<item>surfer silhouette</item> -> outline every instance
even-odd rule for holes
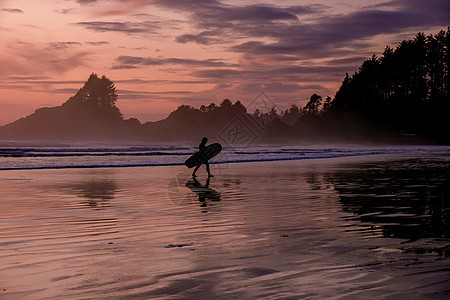
[[[203,150],[206,148],[206,144],[208,140],[207,137],[204,137],[199,145],[200,158],[199,162],[196,166],[192,174],[193,177],[196,177],[196,173],[202,164],[205,164],[208,175],[208,177],[215,177],[210,173],[209,162],[208,164],[208,159],[204,153],[203,154]]]
[[[185,161],[185,165],[189,168],[195,167],[194,171],[192,174],[193,177],[196,177],[196,172],[203,163],[206,167],[207,172],[209,177],[214,177],[210,172],[209,163],[208,161],[217,155],[222,150],[222,146],[218,143],[214,143],[206,146],[208,140],[205,136],[199,145],[199,151],[198,151],[192,155]]]

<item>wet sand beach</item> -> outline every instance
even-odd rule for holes
[[[207,183],[204,167],[200,168],[197,182],[190,177],[191,172],[183,166],[120,168],[0,171],[0,299],[280,299],[448,299],[450,295],[450,158],[449,154],[418,153],[406,155],[383,155],[290,161],[228,164],[211,166],[214,177]]]

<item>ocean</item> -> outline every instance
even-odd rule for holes
[[[88,168],[123,167],[164,166],[170,166],[183,165],[185,160],[191,155],[197,151],[197,145],[184,143],[136,145],[122,145],[83,143],[72,144],[20,146],[0,146],[0,170],[43,169]],[[248,146],[230,145],[224,145],[222,152],[216,157],[211,160],[212,164],[222,164],[245,162],[294,160],[344,157],[351,156],[362,156],[384,154],[442,152],[450,151],[450,146],[367,146],[347,144],[340,145],[324,144],[300,144],[294,145],[258,144]]]

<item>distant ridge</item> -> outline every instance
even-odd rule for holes
[[[115,104],[118,97],[113,82],[104,76],[100,77],[93,73],[79,91],[60,106],[40,108],[36,110],[33,114],[6,125],[1,128],[0,135],[3,139],[10,139],[17,140],[30,139],[37,140],[44,139],[55,140],[92,139],[108,139],[128,137],[132,136],[137,137],[141,123],[135,119],[124,120],[120,111]]]
[[[202,110],[186,105],[182,105],[163,120],[141,124],[139,120],[133,118],[125,120],[116,104],[118,96],[113,82],[105,76],[100,77],[93,73],[77,93],[60,106],[39,108],[32,114],[4,126],[0,127],[0,138],[4,140],[55,140],[59,141],[82,140],[110,141],[125,140],[165,142],[185,140],[196,140],[206,135],[213,137],[217,136],[218,131],[223,130],[232,119],[239,115],[249,117],[244,106],[238,100],[234,105],[226,98],[219,107],[212,103],[207,107],[203,106]]]

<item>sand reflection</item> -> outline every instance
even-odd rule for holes
[[[204,184],[200,183],[195,177],[186,182],[186,187],[188,187],[194,194],[198,196],[198,200],[201,204],[202,208],[203,207],[207,206],[208,201],[220,201],[221,199],[221,194],[217,191],[216,190],[209,187],[210,183],[210,178],[208,178]]]
[[[449,200],[450,190],[450,164],[442,162],[435,164],[431,162],[418,164],[415,160],[404,160],[386,163],[366,164],[357,168],[347,168],[327,176],[327,181],[332,184],[339,195],[344,211],[351,212],[355,215],[353,219],[357,219],[364,224],[369,225],[368,233],[377,231],[387,238],[394,238],[405,239],[410,243],[424,238],[441,239],[448,239],[450,235],[450,225],[449,218],[450,204]],[[438,249],[425,250],[419,248],[417,252],[430,251],[450,255],[449,249],[442,251]]]
[[[197,299],[265,299],[269,298],[316,299],[348,298],[369,299],[400,298],[447,299],[450,262],[444,253],[448,248],[449,178],[449,161],[431,162],[424,158],[419,162],[395,159],[384,160],[377,158],[345,158],[337,160],[318,160],[230,165],[226,172],[207,181],[204,176],[194,181],[184,167],[159,167],[98,170],[47,170],[3,173],[0,223],[2,230],[0,241],[0,271],[2,299],[152,299],[156,298]],[[23,180],[12,179],[30,179],[25,190]]]
[[[93,180],[91,181],[81,182],[70,186],[70,190],[76,195],[80,197],[85,199],[84,204],[92,208],[103,208],[108,206],[108,202],[113,199],[118,188],[117,184],[113,181],[109,180]]]

